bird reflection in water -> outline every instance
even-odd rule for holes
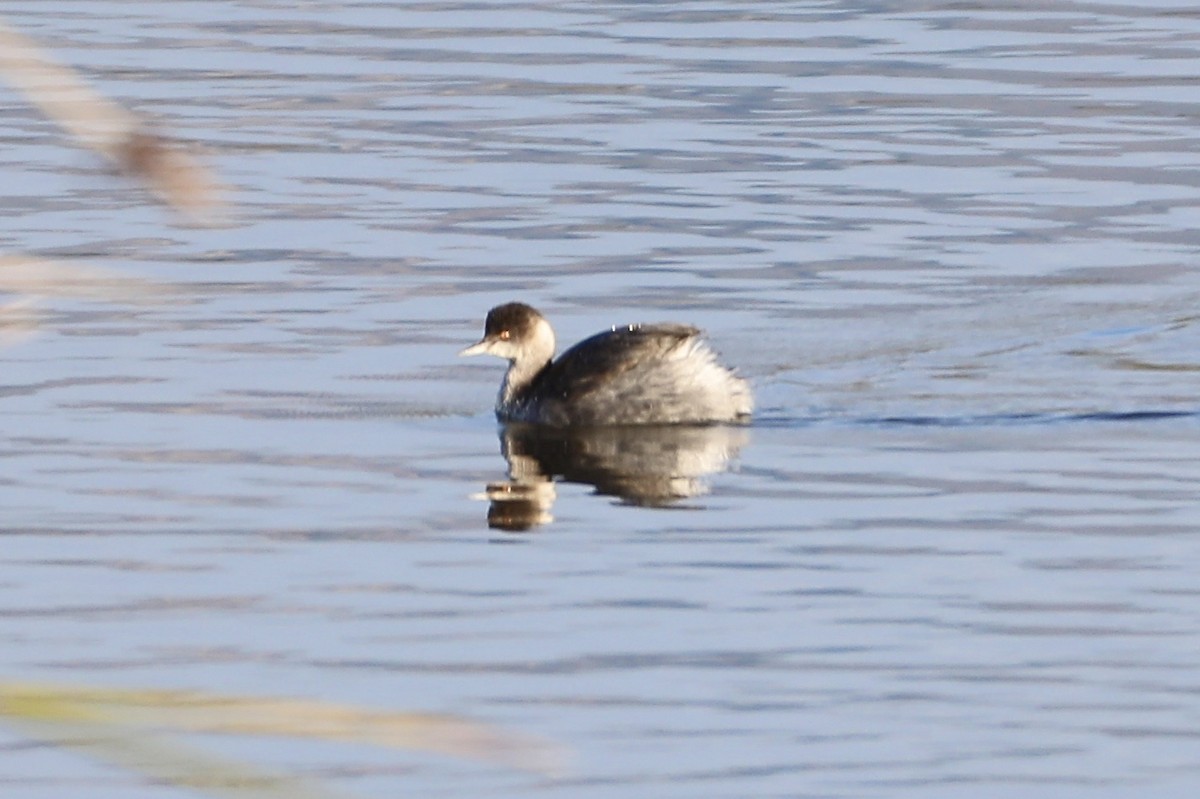
[[[506,425],[501,432],[501,451],[508,463],[508,481],[488,484],[486,494],[489,500],[488,523],[493,528],[518,533],[552,521],[551,509],[556,497],[555,480],[592,485],[597,494],[616,497],[626,504],[649,507],[665,507],[708,492],[706,477],[727,470],[749,438],[745,427],[714,425],[679,425],[573,428],[558,428],[516,423]]]

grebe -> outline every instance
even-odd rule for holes
[[[556,426],[712,423],[745,421],[753,411],[753,399],[748,383],[720,364],[697,328],[682,324],[627,325],[591,336],[553,360],[556,344],[552,327],[538,311],[522,302],[496,306],[487,314],[484,337],[459,355],[491,354],[510,361],[494,408],[498,419]]]

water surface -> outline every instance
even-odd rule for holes
[[[204,146],[233,189],[235,224],[218,230],[188,229],[73,148],[14,93],[0,92],[0,249],[117,270],[170,288],[148,303],[46,298],[41,333],[4,348],[0,674],[5,678],[317,698],[376,707],[458,713],[558,740],[578,752],[571,774],[546,779],[446,760],[346,747],[207,740],[203,744],[267,766],[316,775],[352,795],[658,797],[1191,796],[1199,780],[1200,510],[1196,383],[1200,296],[1200,106],[1195,101],[1200,15],[1188,3],[1051,3],[1009,11],[956,4],[770,3],[130,3],[35,3],[8,16],[108,93]],[[539,306],[569,343],[613,323],[675,319],[698,323],[757,389],[761,415],[736,441],[701,447],[703,468],[670,503],[636,501],[587,483],[557,482],[543,523],[519,534],[488,528],[487,486],[510,478],[491,409],[500,364],[457,360],[490,306],[514,298]],[[158,797],[184,794],[3,732],[0,787],[22,797]]]

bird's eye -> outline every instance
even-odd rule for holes
[[[504,329],[499,335],[500,340],[509,340],[511,336],[510,331]]]

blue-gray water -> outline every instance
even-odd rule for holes
[[[207,148],[237,203],[232,228],[189,230],[75,148],[14,93],[0,87],[0,247],[168,284],[170,292],[133,303],[46,298],[42,331],[1,350],[0,678],[313,698],[371,707],[457,713],[556,740],[577,752],[572,773],[548,779],[451,760],[343,746],[228,750],[365,797],[1192,797],[1200,781],[1200,405],[1197,401],[1200,289],[1200,14],[1190,2],[1016,4],[1013,8],[956,3],[294,3],[41,2],[7,9],[8,19],[110,94]],[[508,473],[490,408],[503,368],[454,356],[478,336],[487,307],[512,298],[542,307],[567,343],[614,323],[675,319],[698,323],[756,388],[762,412],[742,438],[662,447],[682,467],[669,510],[566,481],[539,495],[540,525],[521,535],[488,528],[485,491]],[[7,797],[161,797],[191,795],[0,731],[0,793]]]

